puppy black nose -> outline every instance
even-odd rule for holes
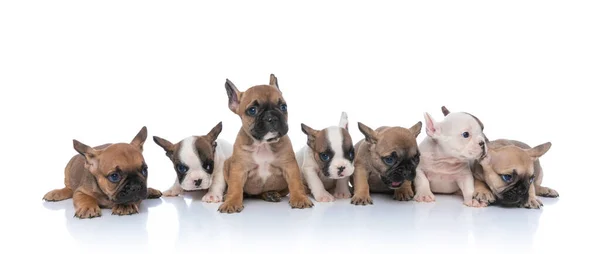
[[[199,187],[201,185],[202,181],[202,179],[197,179],[199,180],[194,180],[194,183],[196,187]]]
[[[263,119],[268,122],[270,123],[274,122],[278,122],[279,120],[279,118],[275,116],[275,115],[270,112],[266,112]]]
[[[340,166],[336,169],[338,169],[338,173],[337,171],[338,176],[343,176],[343,170],[347,167],[343,166]]]

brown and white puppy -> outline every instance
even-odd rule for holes
[[[71,158],[65,169],[64,188],[51,191],[46,194],[43,199],[47,201],[58,201],[73,198],[75,210],[75,216],[79,218],[92,218],[101,216],[101,208],[112,208],[112,214],[121,215],[138,214],[141,201],[147,198],[158,198],[162,195],[160,191],[147,187],[148,169],[142,154],[143,146],[147,136],[147,130],[144,126],[130,143],[106,144],[92,148],[76,140],[72,140],[74,148],[79,154]]]
[[[177,196],[184,191],[192,191],[208,189],[208,192],[202,197],[203,202],[222,202],[226,186],[223,174],[223,169],[224,161],[232,155],[232,145],[226,141],[221,139],[217,139],[222,130],[222,123],[220,122],[211,129],[209,133],[203,136],[190,136],[175,144],[165,139],[155,136],[153,138],[154,142],[165,150],[167,157],[172,161],[175,172],[177,176],[172,187],[163,193],[164,196]]]
[[[480,198],[489,203],[496,202],[501,205],[508,206],[516,206],[528,208],[539,208],[544,204],[535,196],[552,197],[558,197],[559,195],[556,191],[550,188],[541,186],[543,175],[543,171],[539,159],[542,156],[551,148],[551,143],[547,142],[539,145],[532,148],[528,145],[522,142],[514,140],[499,139],[488,142],[489,147],[487,155],[478,162],[473,165],[473,171],[475,178],[486,183],[477,186],[475,195]]]
[[[320,130],[315,130],[305,124],[301,124],[301,129],[307,136],[307,144],[296,153],[296,158],[301,169],[304,182],[317,202],[330,202],[339,199],[350,198],[349,179],[354,171],[353,161],[354,159],[354,149],[352,140],[348,130],[348,118],[346,113],[343,111],[338,126],[333,126]]]
[[[420,154],[416,139],[421,132],[422,124],[420,121],[409,129],[398,127],[390,127],[384,126],[374,130],[359,122],[358,127],[361,133],[366,137],[355,145],[356,157],[354,164],[355,170],[351,181],[354,191],[351,203],[357,205],[363,205],[372,204],[373,202],[370,196],[370,192],[388,193],[393,191],[395,200],[407,201],[411,199],[414,195],[412,184],[416,174],[416,169],[420,161]]]
[[[301,173],[297,163],[290,139],[287,135],[288,129],[287,121],[288,117],[287,105],[278,86],[277,78],[271,73],[269,85],[259,85],[251,87],[245,91],[239,91],[233,83],[227,79],[225,85],[229,100],[229,107],[231,111],[240,116],[242,124],[234,145],[232,156],[225,161],[224,170],[226,183],[228,187],[225,200],[218,210],[223,213],[241,212],[244,208],[243,203],[244,193],[253,196],[259,196],[266,201],[279,202],[284,195],[290,194],[289,203],[292,208],[308,208],[314,206],[305,192],[301,177]]]

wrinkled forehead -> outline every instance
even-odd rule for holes
[[[376,152],[382,156],[387,156],[393,153],[391,152],[396,152],[399,157],[411,157],[416,155],[418,151],[416,140],[413,134],[409,130],[402,128],[394,127],[383,130],[377,144]]]
[[[533,167],[533,161],[526,152],[519,148],[514,146],[507,146],[496,149],[493,154],[492,165],[493,163],[494,168],[502,169],[523,168],[529,169]]]
[[[343,152],[344,151],[348,151],[352,149],[353,145],[351,138],[347,130],[344,129],[337,126],[333,126],[322,130],[318,132],[315,138],[315,150],[318,152],[324,152],[329,149],[335,151],[341,148]]]
[[[454,113],[450,114],[446,117],[442,123],[442,127],[444,131],[457,132],[461,132],[468,131],[474,133],[482,133],[484,126],[477,118],[470,114],[466,113],[458,112],[460,113]]]
[[[115,144],[108,147],[102,152],[103,162],[102,167],[115,168],[118,166],[123,170],[132,169],[136,169],[140,167],[144,161],[144,158],[142,154],[139,150],[128,144]]]
[[[250,88],[243,93],[241,100],[242,105],[252,105],[255,101],[261,105],[272,103],[270,104],[276,104],[280,102],[284,102],[281,92],[277,88],[273,86],[267,85],[261,85],[255,86]],[[252,94],[254,96],[248,96]]]

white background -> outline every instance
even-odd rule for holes
[[[205,252],[301,252],[314,251],[376,252],[447,251],[466,252],[546,252],[550,250],[581,250],[593,244],[597,222],[597,134],[598,94],[594,87],[600,85],[600,7],[597,1],[307,1],[293,3],[280,1],[201,2],[192,1],[33,1],[0,1],[0,162],[2,191],[2,249],[72,252],[99,250],[122,251],[132,248],[140,253]],[[239,118],[228,110],[224,82],[228,77],[243,91],[252,85],[268,83],[269,73],[275,73],[289,106],[290,136],[297,150],[306,142],[299,127],[301,122],[318,129],[336,124],[342,111],[348,112],[353,140],[363,138],[355,125],[358,120],[370,126],[393,125],[408,127],[423,119],[424,111],[441,120],[441,106],[474,114],[485,123],[487,137],[516,139],[535,145],[551,140],[553,147],[541,160],[545,170],[544,185],[554,188],[562,195],[558,200],[542,199],[546,205],[540,210],[464,207],[458,197],[439,197],[436,204],[399,203],[386,196],[375,196],[375,206],[357,208],[344,199],[333,204],[316,204],[312,210],[291,210],[286,202],[275,204],[247,200],[245,211],[236,215],[221,215],[216,211],[219,204],[201,204],[199,194],[145,202],[140,215],[115,217],[106,209],[102,218],[91,220],[74,220],[71,200],[49,204],[40,200],[46,192],[63,186],[63,169],[73,152],[72,138],[90,145],[130,141],[143,125],[148,127],[150,137],[155,134],[175,142],[189,135],[203,135],[221,120],[225,127],[220,137],[233,142],[240,125]],[[149,185],[166,191],[176,175],[164,153],[149,137],[144,154],[150,168]]]

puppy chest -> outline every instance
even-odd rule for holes
[[[250,177],[255,178],[255,177],[260,178],[264,183],[274,173],[274,169],[270,166],[275,160],[275,156],[273,152],[267,147],[263,146],[260,146],[253,152],[252,157],[255,165],[254,166],[250,173]]]

